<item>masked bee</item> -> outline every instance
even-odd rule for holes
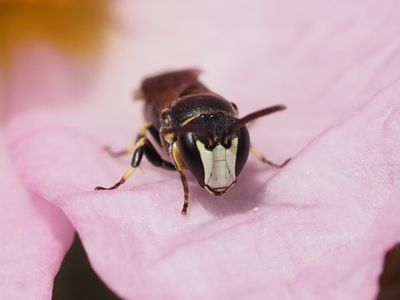
[[[286,109],[281,105],[268,107],[250,114],[242,118],[238,118],[238,110],[236,105],[211,91],[198,80],[200,71],[193,69],[170,72],[145,79],[142,83],[140,88],[135,94],[135,99],[144,99],[145,103],[144,112],[146,122],[139,132],[135,144],[123,151],[113,152],[108,148],[111,155],[116,156],[133,153],[131,165],[118,182],[109,188],[96,186],[95,190],[113,190],[122,185],[140,164],[143,154],[154,165],[165,169],[178,171],[184,189],[184,203],[181,212],[185,216],[189,203],[189,189],[185,173],[188,169],[197,180],[200,185],[213,195],[222,195],[233,187],[248,158],[250,150],[250,138],[246,124],[260,117]],[[275,164],[268,160],[255,149],[251,149],[252,153],[261,161],[275,167],[283,167],[289,160],[280,165]],[[170,161],[164,160],[149,139],[148,134],[170,156]]]

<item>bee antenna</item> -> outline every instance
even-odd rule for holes
[[[261,117],[263,117],[272,113],[278,112],[279,111],[284,110],[287,108],[283,105],[276,105],[274,106],[268,107],[254,112],[249,114],[242,118],[237,120],[231,125],[227,131],[228,133],[232,133],[236,130],[241,128],[250,122]]]

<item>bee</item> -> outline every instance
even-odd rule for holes
[[[246,124],[256,119],[285,109],[284,105],[277,105],[258,110],[239,119],[237,106],[210,90],[198,79],[200,71],[196,69],[187,69],[160,74],[145,79],[135,94],[135,99],[144,99],[144,114],[145,122],[138,134],[135,143],[123,151],[114,152],[107,148],[108,152],[114,156],[133,154],[130,166],[117,183],[108,188],[99,186],[94,190],[111,190],[116,189],[126,181],[140,164],[144,154],[154,166],[178,172],[182,183],[184,194],[184,200],[181,214],[186,215],[189,203],[189,189],[186,174],[187,169],[191,172],[201,187],[216,196],[224,194],[234,186],[238,177],[246,163],[250,152],[261,161],[271,166],[279,168],[283,167],[290,159],[279,165],[268,160],[259,152],[255,149],[250,147],[250,137]],[[155,148],[154,142],[166,153],[170,160],[165,160]],[[155,141],[150,141],[149,136]]]

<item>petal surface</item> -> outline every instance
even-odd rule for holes
[[[372,298],[377,290],[377,281],[385,250],[396,242],[400,223],[397,216],[400,211],[398,182],[400,178],[399,154],[397,150],[400,146],[399,106],[400,84],[397,82],[379,94],[348,121],[328,131],[313,142],[284,169],[267,183],[264,172],[245,171],[237,188],[229,194],[216,199],[208,195],[193,183],[190,188],[194,199],[188,216],[183,217],[178,213],[182,202],[180,182],[177,177],[150,184],[145,177],[153,174],[135,174],[134,188],[127,185],[124,189],[110,192],[91,192],[94,182],[105,177],[104,171],[92,169],[96,159],[90,157],[96,146],[90,139],[73,135],[67,130],[44,130],[13,147],[14,156],[18,157],[22,150],[36,154],[39,140],[42,147],[53,146],[51,161],[56,163],[56,169],[65,170],[57,183],[55,175],[49,177],[52,184],[37,191],[61,207],[80,234],[94,266],[105,281],[124,297],[160,299],[167,297],[184,300],[190,292],[191,298],[200,299],[205,297],[237,299],[251,297],[310,299],[315,295],[336,299]],[[37,177],[27,174],[21,174],[33,187],[38,178],[45,178],[41,172],[52,172],[52,166],[40,161],[40,157],[29,157],[25,160],[33,162]],[[65,145],[72,144],[81,151],[82,164],[71,164],[73,156],[58,156]],[[63,185],[65,190],[61,193],[53,187]],[[54,143],[55,137],[66,143]]]
[[[25,190],[10,162],[4,146],[4,142],[0,139],[0,163],[1,167],[0,180],[0,188],[1,192],[0,203],[1,214],[0,223],[0,240],[1,244],[0,251],[0,299],[51,299],[53,282],[56,273],[68,248],[71,244],[74,230],[62,211],[45,200],[34,191]]]

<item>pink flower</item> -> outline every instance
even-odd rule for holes
[[[145,1],[115,4],[124,31],[112,34],[105,58],[96,72],[64,60],[55,50],[41,44],[20,53],[12,67],[11,92],[6,100],[22,104],[13,109],[3,130],[1,160],[6,166],[2,173],[1,187],[5,194],[0,203],[4,216],[0,223],[0,234],[11,246],[1,248],[0,280],[10,282],[0,289],[1,298],[26,298],[23,287],[35,288],[29,293],[39,299],[51,296],[51,281],[71,240],[73,229],[80,235],[93,267],[103,280],[124,299],[366,299],[374,297],[385,251],[398,241],[399,222],[400,136],[399,5],[396,1],[340,2],[303,1],[270,1],[238,1],[226,3],[183,1],[160,3]],[[205,71],[202,79],[209,87],[237,104],[243,114],[273,104],[284,103],[289,110],[257,122],[250,129],[253,144],[272,160],[280,161],[293,156],[292,163],[280,171],[272,170],[251,157],[234,190],[218,198],[210,196],[192,181],[190,187],[193,199],[187,217],[179,215],[183,195],[178,174],[156,169],[146,161],[124,186],[113,192],[93,192],[94,186],[114,184],[129,163],[129,159],[114,160],[101,151],[101,146],[106,143],[118,148],[130,142],[143,121],[139,103],[130,103],[131,93],[145,75],[162,70],[198,65]],[[23,99],[38,99],[45,103],[54,103],[53,99],[60,99],[60,105],[43,105],[36,109],[23,110]],[[33,72],[38,67],[51,76],[37,77]],[[91,78],[83,85],[81,78]],[[69,101],[71,97],[83,101]]]

